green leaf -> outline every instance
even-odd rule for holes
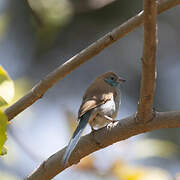
[[[0,112],[0,155],[2,155],[6,154],[7,150],[6,151],[6,147],[4,147],[4,144],[7,138],[6,129],[7,129],[8,121],[8,120],[5,114],[1,111]]]
[[[2,67],[1,65],[0,67],[0,106],[7,105],[9,103],[10,103],[14,96],[14,85],[13,81],[12,81],[7,73]]]

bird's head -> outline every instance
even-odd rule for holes
[[[104,81],[110,85],[111,86],[116,87],[120,84],[126,81],[126,80],[120,77],[116,74],[113,72],[108,72],[103,75]]]

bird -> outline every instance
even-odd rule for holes
[[[97,77],[88,88],[87,88],[83,97],[81,105],[78,112],[78,120],[79,122],[77,127],[73,134],[73,135],[68,145],[62,158],[62,164],[64,167],[67,163],[70,157],[78,142],[83,131],[89,122],[92,131],[94,131],[109,124],[110,123],[114,123],[117,115],[120,103],[120,86],[118,86],[126,80],[121,77],[119,77],[116,73],[112,72],[107,72]]]

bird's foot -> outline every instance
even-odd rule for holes
[[[114,120],[110,122],[107,126],[108,129],[112,129],[111,128],[116,126],[117,125],[119,121],[118,120]]]

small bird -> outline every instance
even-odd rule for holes
[[[83,131],[88,123],[89,123],[92,130],[92,131],[96,130],[93,128],[100,128],[110,123],[113,123],[115,118],[116,118],[119,107],[120,101],[120,97],[119,84],[120,84],[126,81],[123,78],[119,77],[113,72],[106,72],[106,73],[96,78],[94,82],[88,87],[83,97],[82,103],[79,110],[78,115],[78,119],[79,123],[67,147],[62,159],[62,165],[65,166],[72,152],[76,146],[78,142]]]

